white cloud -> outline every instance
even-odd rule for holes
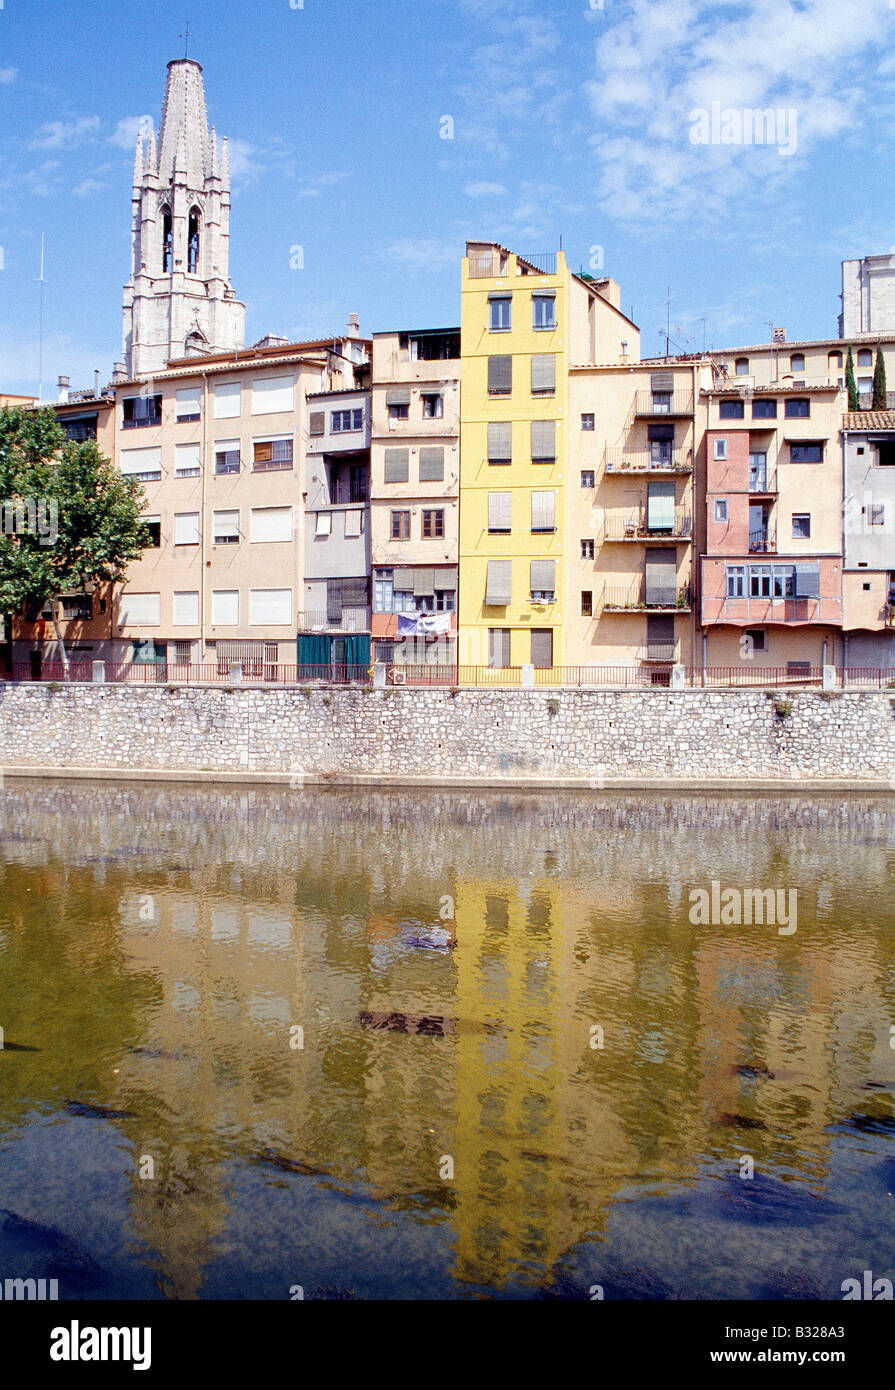
[[[343,171],[328,171],[308,179],[295,196],[299,199],[306,199],[320,196],[324,189],[338,185],[350,177],[350,173]]]
[[[73,194],[78,197],[86,197],[105,190],[107,185],[93,178],[87,178],[73,188]]]
[[[38,130],[31,142],[31,149],[58,149],[73,148],[89,140],[95,136],[100,126],[99,117],[81,117],[67,122],[55,121],[47,123]]]
[[[9,67],[0,68],[0,85],[8,85],[14,82],[18,75],[18,69],[11,66]]]
[[[141,131],[148,132],[152,127],[152,117],[148,115],[126,117],[119,121],[112,135],[108,137],[108,142],[130,153],[134,152],[136,145],[137,138]]]
[[[464,192],[467,196],[475,198],[484,197],[493,197],[507,196],[508,189],[502,184],[483,181],[474,181],[464,186]]]
[[[458,266],[464,250],[462,243],[430,238],[417,239],[406,238],[391,243],[384,249],[383,256],[389,263],[398,263],[409,273],[413,274],[431,270],[438,266],[454,264]]]

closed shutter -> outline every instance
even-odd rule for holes
[[[510,659],[510,629],[489,629],[489,667],[504,669],[509,667]]]
[[[795,564],[795,598],[819,598],[819,566],[815,564]]]
[[[550,668],[553,664],[553,629],[532,629],[530,634],[531,646],[531,665],[540,668]]]
[[[149,447],[151,448],[122,450],[120,456],[120,470],[123,475],[130,475],[154,472],[161,473],[162,461],[162,452],[161,447]]]
[[[201,446],[199,442],[175,446],[175,476],[181,477],[186,476],[195,476],[201,469]]]
[[[173,593],[173,626],[190,626],[197,625],[199,621],[199,594],[195,591],[186,591]]]
[[[292,412],[294,408],[294,379],[290,376],[256,378],[252,383],[252,414],[264,414]]]
[[[250,591],[250,625],[259,626],[292,626],[292,589],[254,589]]]
[[[124,591],[121,596],[119,606],[119,622],[121,626],[160,626],[160,593],[131,593]]]
[[[176,417],[178,421],[199,416],[201,411],[201,400],[202,392],[200,387],[176,390]]]
[[[645,600],[648,605],[674,606],[677,600],[677,551],[673,548],[657,548],[648,551],[645,564]]]
[[[436,589],[452,592],[456,592],[458,585],[458,567],[451,567],[438,570],[436,576]]]
[[[491,356],[488,360],[488,390],[490,394],[509,394],[512,389],[512,356]]]
[[[675,428],[673,423],[657,422],[648,424],[648,441],[673,441],[675,434]]]
[[[329,537],[332,532],[332,513],[326,512],[319,512],[316,514],[315,537]]]
[[[227,510],[225,511],[215,511],[213,518],[213,536],[215,540],[226,538],[239,534],[239,510]]]
[[[340,623],[342,612],[342,579],[329,579],[327,583],[327,621],[333,623]]]
[[[344,531],[345,538],[356,538],[361,536],[362,519],[363,513],[359,510],[353,510],[345,512]]]
[[[200,539],[200,520],[199,513],[187,513],[183,514],[175,514],[174,521],[174,544],[198,544]]]
[[[548,393],[555,391],[555,354],[536,354],[531,357],[531,389],[533,393],[541,392]]]
[[[411,400],[411,392],[410,387],[403,387],[389,389],[386,394],[386,406],[405,405],[409,405]]]
[[[555,505],[556,495],[554,491],[533,491],[531,497],[531,531],[536,532],[553,532],[555,528]]]
[[[409,448],[387,448],[385,452],[384,469],[384,482],[389,483],[403,483],[409,481]]]
[[[664,371],[652,372],[650,378],[651,391],[660,393],[673,391],[674,383],[674,377],[672,372]]]
[[[424,567],[417,567],[414,572],[413,592],[415,596],[434,596],[434,585],[435,573],[434,568]]]
[[[341,580],[342,592],[342,607],[361,608],[368,606],[369,602],[369,580],[363,576],[358,578],[345,578]]]
[[[293,538],[293,514],[291,506],[274,508],[252,508],[250,515],[250,542],[257,543],[290,542]]]
[[[510,463],[512,458],[512,422],[490,422],[488,426],[488,457],[489,463]]]
[[[312,411],[309,416],[309,432],[311,436],[322,436],[325,432],[325,411]]]
[[[236,626],[239,622],[239,591],[212,591],[212,626]]]
[[[444,481],[444,447],[421,447],[419,458],[419,482],[430,481]]]
[[[556,422],[552,421],[531,421],[531,457],[533,462],[554,462],[556,454]]]
[[[488,494],[488,531],[505,532],[510,532],[512,524],[512,492],[496,492]]]
[[[485,605],[505,606],[511,602],[512,565],[511,560],[489,560],[487,566],[487,579]]]
[[[650,531],[663,531],[674,532],[675,497],[675,485],[673,481],[662,481],[649,482],[648,489],[647,526]]]
[[[241,413],[241,387],[239,382],[232,383],[216,383],[214,387],[214,405],[213,414],[215,419],[238,418]]]
[[[555,560],[533,560],[530,566],[530,584],[531,592],[555,592]]]

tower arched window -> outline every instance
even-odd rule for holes
[[[173,236],[172,217],[170,209],[166,207],[163,210],[163,234],[162,257],[164,274],[170,274],[173,269]]]
[[[190,274],[198,273],[200,247],[200,213],[197,208],[193,208],[189,217],[188,240],[188,270]]]

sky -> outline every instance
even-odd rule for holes
[[[640,326],[643,355],[662,352],[667,321],[673,352],[753,344],[784,326],[790,340],[836,335],[842,261],[895,247],[891,160],[895,122],[895,0],[549,0],[183,0],[179,7],[148,0],[0,0],[0,392],[36,394],[39,385],[40,247],[45,238],[43,365],[44,397],[52,400],[60,373],[77,387],[108,379],[121,351],[121,294],[129,274],[131,189],[135,132],[147,114],[158,128],[168,60],[182,56],[189,17],[189,55],[202,63],[210,124],[229,138],[232,158],[231,282],[246,306],[246,343],[273,332],[295,340],[339,333],[356,311],[363,332],[459,324],[460,262],[467,238],[496,240],[526,255],[564,249],[572,268],[617,279],[623,308]],[[763,142],[746,141],[753,109],[776,113]]]

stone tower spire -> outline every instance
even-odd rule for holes
[[[134,165],[131,278],[124,292],[123,355],[131,378],[162,370],[170,358],[227,351],[243,346],[245,306],[236,299],[229,278],[229,234],[230,188],[226,155],[217,167],[217,138],[209,132],[201,65],[191,58],[170,62],[157,145],[152,127],[138,138]]]

